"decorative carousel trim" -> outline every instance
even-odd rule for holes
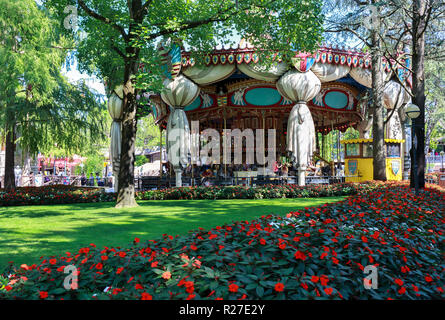
[[[341,140],[340,143],[344,144],[363,143],[369,143],[373,142],[373,139],[350,139],[346,140]],[[387,143],[403,143],[406,141],[402,139],[385,139],[383,140]]]
[[[308,71],[314,63],[324,63],[346,65],[350,67],[359,67],[367,69],[372,68],[371,57],[369,53],[323,46],[319,48],[316,53],[297,52],[292,60],[292,64],[301,72]],[[207,65],[227,64],[255,63],[259,63],[259,56],[256,52],[256,48],[248,47],[244,48],[238,47],[239,48],[222,49],[218,49],[209,54],[204,57],[204,63]],[[194,66],[195,62],[190,52],[183,51],[181,55],[181,62],[183,68]],[[401,68],[395,60],[383,58],[383,67],[388,73],[391,69],[398,70]],[[278,53],[275,57],[280,63],[282,60]]]

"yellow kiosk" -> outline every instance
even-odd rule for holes
[[[345,145],[345,170],[346,182],[359,182],[373,180],[373,152],[372,139],[353,139],[349,140],[342,140],[341,143]],[[402,162],[402,144],[405,140],[385,139],[386,165],[386,172],[387,180],[402,180],[403,169]]]

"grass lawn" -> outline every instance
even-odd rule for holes
[[[263,215],[273,213],[282,215],[305,207],[321,205],[325,203],[342,200],[343,197],[293,199],[233,200],[176,200],[154,201],[139,201],[139,208],[127,209],[114,209],[114,203],[84,203],[63,205],[10,207],[0,208],[0,271],[6,266],[9,260],[17,264],[25,263],[29,264],[38,263],[40,256],[64,254],[66,250],[73,252],[84,246],[94,243],[99,247],[108,246],[127,246],[136,237],[143,239],[156,239],[165,233],[173,235],[184,234],[199,227],[210,228],[234,221],[255,219]]]

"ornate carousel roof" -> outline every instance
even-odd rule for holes
[[[372,67],[370,55],[363,52],[324,46],[312,54],[296,52],[289,65],[281,60],[279,54],[275,55],[273,63],[265,66],[261,62],[256,49],[243,41],[237,48],[219,48],[204,57],[204,64],[196,64],[191,53],[180,49],[178,45],[161,45],[159,50],[165,64],[166,79],[164,83],[166,87],[174,85],[177,89],[176,82],[190,81],[195,91],[190,103],[181,106],[181,98],[184,102],[186,91],[179,94],[163,93],[162,98],[158,95],[150,96],[153,116],[158,124],[164,125],[170,110],[168,104],[183,107],[190,120],[218,120],[232,118],[234,123],[241,128],[246,127],[255,127],[253,118],[273,118],[288,114],[296,102],[286,97],[277,87],[278,80],[288,72],[312,73],[321,85],[319,92],[307,103],[312,113],[317,130],[326,133],[333,129],[344,130],[362,120],[366,111],[364,101],[365,93],[372,85],[371,69]],[[398,82],[390,79],[395,76],[411,87],[411,77],[406,68],[411,62],[407,59],[401,59],[406,65],[398,65],[394,59],[384,59],[384,78],[389,81],[385,90],[385,106],[391,110],[396,104],[407,100],[408,96]],[[395,101],[394,96],[403,93],[402,98]]]

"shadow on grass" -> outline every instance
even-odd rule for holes
[[[106,246],[123,247],[129,246],[135,237],[145,240],[159,238],[165,233],[173,235],[184,234],[199,227],[208,229],[235,221],[253,220],[263,215],[274,214],[282,215],[305,207],[325,204],[342,198],[319,198],[315,199],[277,199],[255,200],[201,200],[139,201],[139,207],[130,209],[114,209],[114,203],[87,203],[51,206],[13,207],[15,210],[0,211],[0,217],[11,218],[17,220],[17,224],[12,228],[0,228],[0,271],[9,261],[14,260],[16,264],[23,263],[31,264],[39,262],[39,257],[43,255],[59,255],[69,251],[76,252],[80,248],[93,243],[100,247]],[[24,232],[20,225],[21,218],[27,219],[32,218],[30,223],[47,217],[52,220],[56,215],[67,221],[55,226],[50,223],[44,230],[36,232]]]

